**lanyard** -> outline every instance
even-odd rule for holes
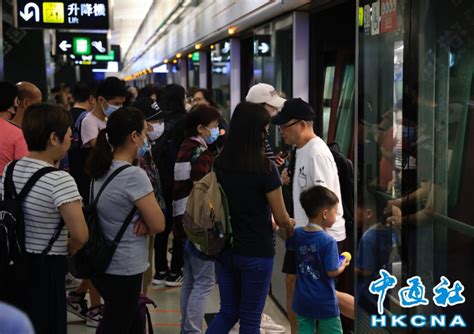
[[[314,229],[322,231],[323,229],[318,225],[310,223],[306,223],[308,224],[305,226],[309,227],[314,228]]]

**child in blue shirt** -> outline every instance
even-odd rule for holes
[[[325,228],[329,228],[335,223],[337,211],[338,197],[330,190],[321,186],[315,186],[304,191],[300,197],[301,204],[309,219],[309,223],[304,227],[296,228],[293,237],[287,240],[287,247],[296,252],[297,274],[296,287],[292,306],[298,318],[298,334],[312,334],[316,333],[323,334],[333,334],[342,333],[339,307],[337,301],[335,289],[335,277],[341,274],[349,263],[348,259],[339,264],[339,255],[336,240],[325,232]]]

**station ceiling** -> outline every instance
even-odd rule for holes
[[[117,45],[121,45],[122,54],[125,54],[128,50],[140,26],[147,14],[154,0],[113,0],[113,28],[111,32],[111,44]]]

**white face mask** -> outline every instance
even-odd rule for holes
[[[165,128],[165,126],[164,122],[159,122],[161,123],[157,123],[151,124],[153,128],[153,131],[151,131],[147,132],[148,137],[153,141],[157,140],[163,133]]]

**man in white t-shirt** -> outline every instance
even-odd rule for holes
[[[300,195],[305,189],[317,185],[326,187],[334,192],[339,198],[336,221],[332,228],[325,230],[339,243],[346,239],[345,222],[343,216],[343,211],[340,187],[337,167],[332,154],[325,142],[314,133],[313,122],[315,114],[311,106],[300,98],[287,100],[280,113],[272,119],[272,123],[278,125],[283,139],[285,143],[296,147],[295,168],[291,175],[294,212],[294,217],[296,221],[296,227],[304,226],[309,222],[300,202]],[[296,278],[296,260],[294,251],[287,250],[282,271],[287,274],[286,282],[287,292],[287,309],[293,334],[297,332],[296,316],[291,308]]]
[[[85,147],[94,147],[99,131],[106,127],[106,120],[113,112],[122,106],[126,98],[126,92],[125,83],[117,77],[109,77],[99,84],[96,94],[96,103],[91,111],[83,120],[81,126],[81,133],[80,133],[82,142]]]

